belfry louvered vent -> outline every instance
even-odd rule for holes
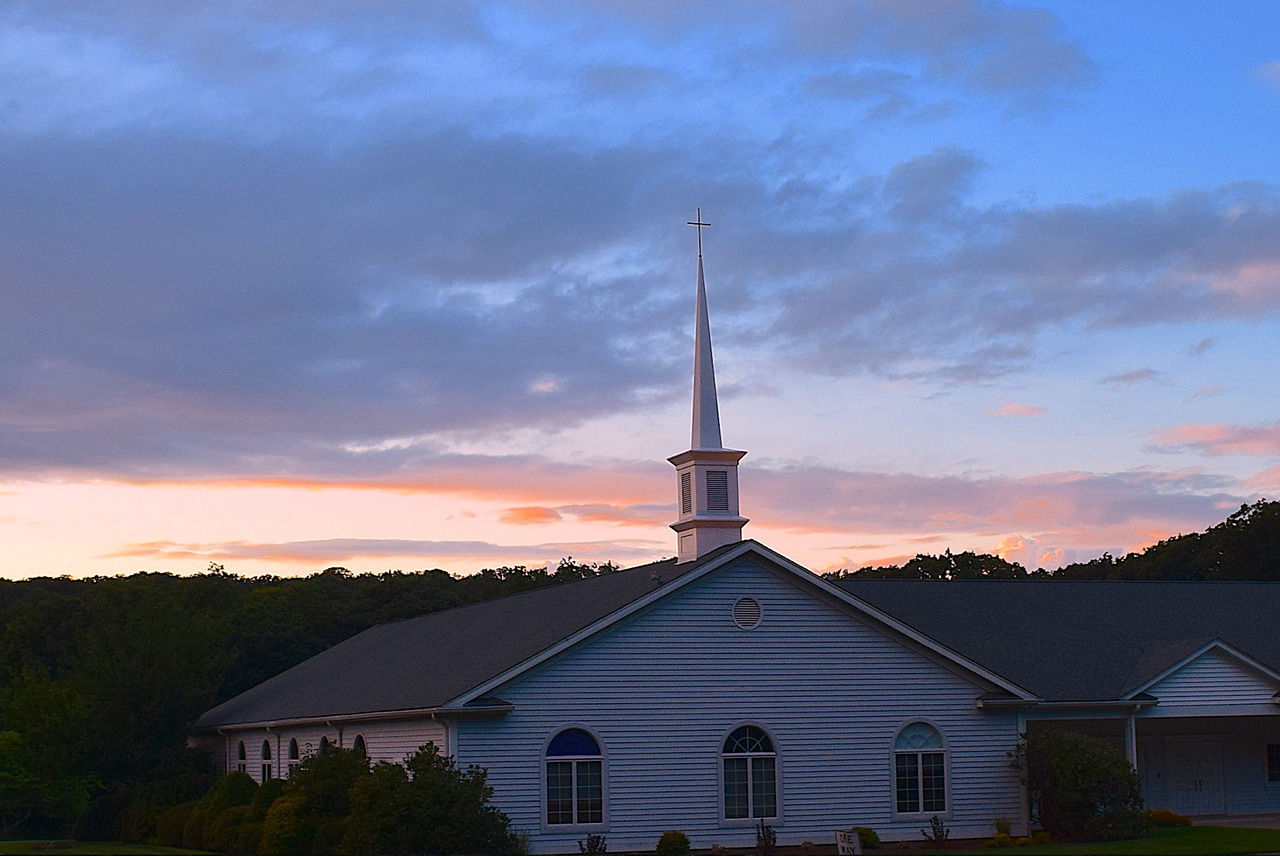
[[[728,475],[727,471],[712,470],[707,472],[707,507],[709,511],[729,511],[728,483]]]
[[[753,598],[745,597],[734,602],[732,613],[734,622],[739,628],[746,630],[752,629],[759,625],[762,615],[762,609],[760,603]]]
[[[680,488],[681,514],[692,514],[693,508],[692,474],[688,472],[680,474]]]

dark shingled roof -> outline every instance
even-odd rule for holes
[[[674,559],[433,613],[413,619],[374,626],[205,712],[194,725],[198,729],[237,724],[436,708],[480,685],[621,608],[714,559],[736,545],[729,545],[694,561],[676,566]]]
[[[859,580],[855,578],[836,582],[844,590],[919,630],[938,642],[1049,701],[1091,701],[1119,699],[1217,638],[1275,671],[1280,671],[1280,583],[1015,580],[921,581],[909,580]]]

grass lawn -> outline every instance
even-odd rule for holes
[[[1148,856],[1232,856],[1242,854],[1280,853],[1280,830],[1192,826],[1194,827],[1157,829],[1150,836],[1135,840],[1079,844],[1061,844],[1007,848],[983,848],[971,850],[952,849],[927,851],[923,850],[904,851],[918,854],[933,853],[942,856],[964,856],[1005,853],[1029,856]],[[886,845],[885,850],[891,850],[893,845]]]
[[[32,840],[20,841],[0,841],[0,856],[30,856],[35,853],[44,856],[56,856],[61,853],[70,856],[149,856],[177,856],[177,854],[201,854],[206,851],[119,842],[83,842],[71,840]]]

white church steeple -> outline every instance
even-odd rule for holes
[[[738,462],[747,452],[727,449],[722,445],[702,253],[701,229],[711,224],[703,223],[699,208],[696,220],[689,223],[698,229],[698,247],[691,449],[668,459],[676,467],[677,481],[678,519],[671,526],[678,538],[678,563],[692,561],[721,546],[742,541],[742,528],[749,521],[739,515]]]

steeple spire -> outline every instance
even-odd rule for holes
[[[688,223],[698,229],[698,246],[691,449],[668,459],[677,469],[678,519],[671,526],[678,534],[678,563],[692,561],[721,546],[740,541],[742,529],[748,521],[739,515],[737,465],[746,452],[723,448],[722,444],[702,252],[702,229],[710,224],[703,222],[698,208],[696,220]]]
[[[709,224],[701,222],[700,207],[696,219],[687,223],[698,228],[697,287],[696,302],[692,432],[691,445],[692,449],[721,449],[722,445],[709,318],[707,306],[703,265],[701,229]]]

